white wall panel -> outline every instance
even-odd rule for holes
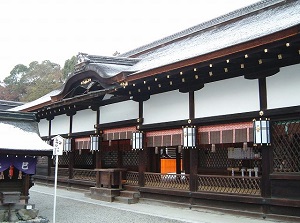
[[[90,109],[86,109],[86,110],[77,111],[73,118],[72,132],[74,133],[88,131],[95,131],[94,126],[96,123],[97,112]]]
[[[39,132],[41,137],[48,136],[49,132],[48,134],[49,130],[49,121],[45,119],[41,119],[43,120],[40,120],[39,124],[38,122]]]
[[[51,135],[65,134],[69,133],[69,123],[70,118],[66,115],[58,115],[60,116],[56,116],[51,122]]]
[[[164,122],[174,121],[181,120],[189,118],[189,93],[181,93],[178,91],[173,91],[154,95],[152,95],[149,100],[145,101],[143,105],[144,105],[144,124],[150,124]]]
[[[300,105],[300,65],[298,64],[296,65],[289,66],[280,69],[280,72],[274,75],[267,78],[267,99],[268,109],[279,108],[283,107],[296,106]]]
[[[239,113],[259,110],[259,95],[258,80],[247,80],[242,77],[236,77],[238,78],[233,78],[219,81],[211,83],[205,84],[204,88],[196,92],[195,93],[195,117],[198,118]]]
[[[125,101],[104,106],[100,107],[100,122],[101,124],[114,122],[128,120],[133,119],[137,119],[138,117],[139,107],[139,103],[134,101],[129,100],[131,101]]]

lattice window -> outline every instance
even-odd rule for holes
[[[117,167],[118,165],[118,151],[111,151],[109,152],[105,152],[103,153],[104,165],[106,168],[110,168]]]
[[[45,156],[38,156],[37,159],[37,164],[42,165],[48,165],[48,158]]]
[[[65,154],[58,156],[58,165],[61,166],[68,166],[69,164],[69,159],[68,154],[63,153]],[[54,167],[55,163],[56,156],[53,156],[53,165]]]
[[[282,121],[274,122],[272,126],[273,147],[274,159],[274,172],[300,172],[300,120],[293,120],[291,121]]]
[[[74,161],[74,165],[75,167],[82,166],[93,166],[93,154],[89,152],[85,153],[83,151],[80,155],[79,152],[76,152],[75,154]]]
[[[200,149],[199,152],[199,162],[200,167],[211,168],[227,168],[228,157],[227,150],[226,148],[218,148],[216,145],[216,149],[215,152],[211,152],[211,149]]]
[[[131,151],[123,152],[123,159],[122,163],[123,167],[130,166],[138,166],[138,151],[134,150],[136,151]]]

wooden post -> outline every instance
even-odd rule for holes
[[[25,200],[25,204],[28,204],[29,197],[30,181],[30,177],[32,177],[28,174],[27,174],[24,176],[25,178],[23,182],[24,182],[24,196],[26,197]]]
[[[184,149],[182,150],[183,156],[183,167],[185,171],[186,174],[190,174],[190,150],[186,149]]]
[[[198,188],[198,180],[197,176],[198,172],[198,148],[194,148],[196,149],[189,149],[190,153],[190,186],[190,191],[196,192]]]
[[[117,166],[118,168],[122,168],[123,153],[120,147],[120,140],[118,140],[117,143],[118,143],[117,150]]]
[[[68,165],[69,173],[69,179],[72,179],[73,178],[74,168],[74,162],[75,154],[75,150],[71,150],[73,151],[69,152],[69,167]]]
[[[261,187],[261,196],[264,198],[270,198],[271,196],[271,186],[270,175],[273,165],[273,150],[272,146],[263,146],[261,147],[262,157],[262,168]],[[268,205],[264,205],[263,208],[263,213],[267,214],[269,211],[269,207]]]
[[[177,146],[176,151],[176,174],[181,174],[181,153],[179,153],[179,150]]]
[[[75,146],[73,150],[74,143],[72,139],[71,142],[71,152],[69,152],[69,163],[68,167],[69,173],[69,179],[72,179],[73,178],[74,168],[75,148]],[[69,135],[68,133],[69,137],[72,133],[73,119],[73,115],[70,115],[69,120]]]
[[[101,187],[100,178],[100,171],[97,171],[96,174],[96,187],[99,188]]]
[[[146,154],[146,150],[144,149],[142,150],[137,151],[139,152],[139,165],[138,169],[139,175],[139,185],[140,187],[144,187],[145,183],[145,174],[144,174],[146,171],[146,160],[147,162],[146,158],[147,160]]]
[[[122,178],[123,173],[122,175],[122,170],[120,170],[119,173],[119,189],[122,189],[122,184],[123,176]]]

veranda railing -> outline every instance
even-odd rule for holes
[[[228,176],[206,175],[197,175],[198,185],[198,192],[226,193],[239,194],[250,195],[254,195],[258,196],[261,195],[261,177],[235,176]],[[166,188],[184,190],[189,190],[189,174],[168,174],[145,172],[145,186],[147,187]],[[92,169],[73,169],[73,175],[72,179],[87,181],[96,182],[96,172]],[[127,171],[126,176],[126,183],[132,185],[138,185],[139,177],[139,172]],[[58,178],[69,178],[69,172],[68,168],[58,168]],[[54,168],[51,168],[52,177],[54,174]]]
[[[261,195],[261,186],[260,188],[261,183],[261,179],[260,177],[234,176],[216,176],[202,175],[198,175],[198,191],[206,192],[227,193],[239,194],[252,195]]]
[[[148,187],[171,188],[174,189],[186,190],[189,190],[189,175],[187,174],[170,174],[154,173],[146,172],[145,175],[145,186]]]
[[[73,174],[71,179],[96,182],[96,172],[92,169],[80,169],[74,168],[73,170]],[[58,168],[58,178],[69,178],[69,169],[67,168]],[[51,167],[51,176],[54,176],[54,167]]]

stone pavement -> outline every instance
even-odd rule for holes
[[[275,222],[279,223],[288,222],[269,218],[265,219],[261,217],[249,217],[225,213],[206,209],[196,208],[189,209],[188,207],[178,206],[172,206],[156,202],[148,202],[141,200],[141,202],[136,204],[125,204],[114,202],[110,203],[96,200],[84,196],[84,192],[78,191],[74,191],[58,188],[57,193],[56,218],[56,223],[89,223],[107,222],[114,223],[141,222],[145,223],[149,222],[174,223],[187,222],[202,223],[236,223],[240,222],[247,223],[268,223]],[[54,188],[40,185],[34,185],[30,191],[30,198],[29,202],[36,205],[36,208],[39,209],[39,215],[48,218],[52,223],[53,212]]]

